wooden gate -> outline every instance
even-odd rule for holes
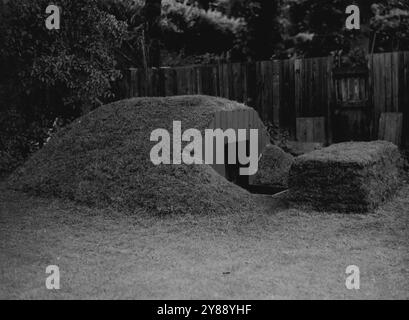
[[[333,113],[333,138],[335,142],[370,140],[371,111],[371,106],[369,100],[368,70],[365,68],[338,68],[333,70],[333,75],[335,91],[335,101]]]

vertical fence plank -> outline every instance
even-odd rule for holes
[[[129,71],[129,76],[130,82],[128,87],[129,89],[128,97],[136,97],[140,96],[139,87],[138,89],[139,84],[138,79],[139,75],[138,73],[138,69],[134,68],[130,68]]]
[[[279,117],[280,121],[280,125],[283,129],[287,129],[292,135],[293,133],[292,118],[295,117],[294,106],[294,95],[293,91],[294,87],[293,78],[291,77],[293,70],[291,72],[291,66],[293,66],[293,60],[285,60],[280,62],[280,112]]]
[[[403,114],[403,143],[407,146],[409,146],[409,52],[405,52],[403,55],[403,82],[401,85],[403,93],[403,101],[401,107],[401,111]]]
[[[247,71],[248,71],[246,62],[245,64],[240,64],[241,71],[242,87],[241,85],[242,93],[242,98],[241,102],[245,104],[247,103],[248,97],[248,81],[247,83],[248,78]]]
[[[202,79],[202,73],[204,72],[205,68],[204,66],[196,66],[195,69],[195,90],[196,94],[200,94],[200,95],[204,94],[204,91]]]
[[[150,82],[151,84],[149,90],[149,96],[156,97],[156,96],[160,96],[160,82],[159,69],[157,68],[151,68],[150,71],[151,80]]]
[[[384,111],[391,112],[392,112],[392,80],[391,76],[392,68],[392,55],[389,53],[387,53],[383,55],[385,60],[385,64],[381,67],[383,67],[384,76],[385,96],[385,106]]]
[[[273,94],[272,99],[272,113],[273,121],[275,125],[279,126],[280,122],[280,79],[280,61],[274,61],[272,65],[272,72],[273,76],[272,81],[272,90]]]
[[[312,59],[305,59],[306,69],[304,81],[303,85],[306,89],[307,88],[304,92],[304,98],[307,103],[306,104],[303,112],[303,116],[307,117],[313,115],[312,110],[312,102],[313,98],[312,85],[312,80],[313,76],[312,69]]]
[[[228,64],[220,64],[219,67],[219,84],[220,96],[226,98],[230,97],[229,96],[229,88],[228,69]]]
[[[261,119],[263,113],[262,106],[262,85],[263,83],[261,71],[261,62],[256,62],[255,65],[255,78],[256,82],[255,87],[255,108],[257,111]]]
[[[189,95],[193,95],[197,94],[199,89],[198,86],[198,79],[197,75],[198,71],[198,68],[194,66],[193,66],[188,69],[188,92]]]
[[[296,117],[300,117],[302,113],[302,83],[301,85],[302,77],[302,60],[298,59],[294,62],[295,82],[295,101]]]
[[[220,96],[220,92],[219,89],[220,85],[219,84],[219,65],[215,65],[210,69],[212,69],[211,74],[213,81],[212,92],[211,92],[213,96]]]
[[[391,54],[391,65],[392,63],[391,70],[391,75],[392,79],[391,83],[392,89],[392,112],[398,112],[399,110],[399,52],[395,52]]]
[[[177,83],[175,70],[172,68],[166,67],[162,67],[161,70],[162,70],[163,78],[163,95],[166,96],[172,96],[176,94],[177,93],[176,88]]]
[[[320,115],[321,105],[320,106],[320,101],[318,93],[318,85],[317,66],[318,59],[310,59],[311,65],[311,92],[310,101],[309,99],[311,113],[310,114],[311,116],[315,116]]]
[[[385,85],[384,68],[385,62],[384,55],[380,54],[375,54],[373,58],[374,58],[373,63],[373,70],[374,90],[373,94],[374,108],[374,114],[373,118],[374,124],[374,132],[378,132],[380,114],[385,111]]]
[[[273,114],[272,110],[273,104],[273,80],[272,82],[273,77],[272,62],[270,61],[263,61],[259,63],[259,72],[258,76],[259,80],[258,85],[258,94],[260,97],[260,111],[261,119],[265,121],[269,120],[273,120]]]
[[[246,104],[256,110],[257,110],[257,92],[256,90],[257,86],[256,65],[254,62],[251,62],[246,64],[246,75],[247,81],[246,79],[247,87],[247,99]]]
[[[378,136],[379,139],[389,141],[399,146],[401,142],[402,128],[402,113],[382,113],[380,117],[379,131]]]
[[[334,84],[332,72],[333,68],[333,62],[332,57],[328,57],[326,60],[325,64],[326,82],[326,101],[327,106],[326,121],[326,125],[327,141],[328,143],[332,143],[333,139],[332,122],[332,114],[333,114],[332,110],[334,102]]]
[[[287,120],[289,124],[289,127],[291,138],[295,138],[296,120],[296,107],[295,86],[295,60],[290,60],[289,63],[289,89],[287,97],[288,102],[287,111]]]
[[[231,85],[232,91],[231,89],[230,99],[236,101],[240,101],[240,87],[242,84],[240,76],[240,64],[238,63],[234,63],[232,64],[231,65],[231,80],[230,78]]]

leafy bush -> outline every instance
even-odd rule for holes
[[[36,151],[42,146],[42,142],[47,138],[47,127],[48,125],[46,119],[39,117],[34,121],[28,122],[22,114],[13,108],[12,110],[3,110],[0,114],[0,178],[24,162],[27,156]]]
[[[131,67],[145,67],[147,56],[147,46],[145,42],[144,27],[144,10],[145,0],[100,0],[100,8],[104,11],[115,16],[117,20],[125,22],[127,25],[127,33],[123,40],[120,50],[116,50],[116,58],[118,62],[118,69],[125,69]]]
[[[409,3],[406,1],[394,0],[390,0],[383,4],[379,4],[373,5],[374,16],[371,20],[371,28],[376,32],[375,51],[388,51],[409,50]]]
[[[61,30],[48,30],[45,25],[46,14],[45,10],[49,4],[48,0],[14,0],[6,3],[0,13],[0,75],[0,90],[1,120],[6,127],[2,129],[1,153],[19,158],[24,157],[32,149],[32,145],[42,144],[46,132],[56,117],[71,119],[95,107],[100,100],[112,98],[111,83],[120,77],[120,72],[116,69],[115,50],[120,48],[126,29],[126,23],[118,21],[115,17],[101,10],[97,0],[60,0],[55,3],[61,7]],[[16,142],[12,137],[18,137]]]
[[[121,75],[115,68],[114,49],[119,48],[125,32],[125,24],[118,21],[115,17],[100,10],[96,0],[62,0],[58,2],[62,9],[61,29],[51,31],[46,29],[44,22],[46,17],[45,10],[48,4],[48,0],[35,0],[31,1],[18,0],[7,3],[7,9],[3,13],[1,19],[1,30],[3,46],[0,50],[0,56],[4,73],[1,82],[7,82],[14,92],[22,98],[28,98],[30,104],[45,102],[31,99],[38,94],[43,94],[47,91],[57,93],[62,98],[60,107],[79,108],[94,104],[97,97],[109,97],[110,82],[115,80]]]

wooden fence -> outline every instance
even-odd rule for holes
[[[289,131],[292,137],[296,137],[297,117],[325,117],[328,143],[334,140],[363,140],[378,138],[378,125],[381,114],[385,112],[403,112],[403,141],[409,144],[409,52],[396,52],[372,55],[368,59],[368,68],[340,70],[334,67],[333,57],[253,62],[255,63],[233,63],[213,65],[199,65],[184,67],[151,69],[146,72],[136,69],[130,69],[124,78],[123,89],[125,97],[187,95],[202,94],[223,97],[244,103],[254,108],[265,122],[270,122]],[[333,138],[337,130],[344,133]],[[347,132],[355,132],[348,136]]]

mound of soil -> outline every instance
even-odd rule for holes
[[[255,185],[272,186],[279,187],[284,189],[288,187],[289,172],[294,159],[292,155],[285,152],[277,146],[273,145],[268,145],[263,152],[260,160],[257,174],[255,175],[254,182]]]
[[[289,184],[290,188],[290,200],[309,205],[319,210],[324,210],[344,212],[366,212],[375,208],[389,197],[399,184],[402,160],[399,150],[394,144],[384,141],[375,141],[371,142],[352,142],[336,144],[326,148],[303,155],[297,158],[291,168]]]
[[[138,98],[120,101],[101,107],[75,121],[53,137],[47,145],[10,176],[9,183],[13,188],[37,195],[60,197],[99,207],[111,206],[132,211],[142,208],[159,213],[176,213],[205,214],[247,210],[255,206],[250,193],[231,183],[219,175],[208,165],[153,165],[150,159],[150,150],[157,143],[149,141],[152,130],[163,128],[172,133],[172,121],[181,121],[183,130],[194,128],[203,131],[211,121],[215,111],[247,108],[244,105],[224,99],[204,96],[180,96],[163,98]]]

